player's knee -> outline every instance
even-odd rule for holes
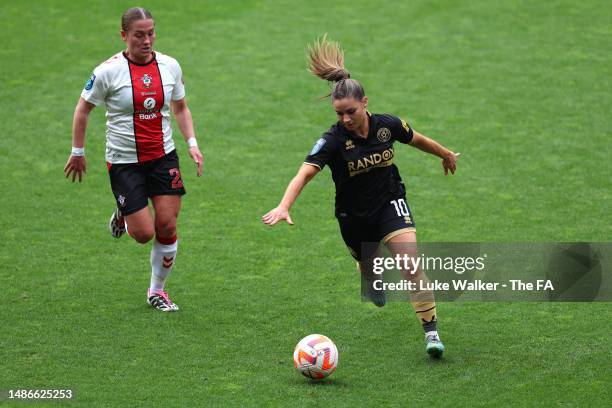
[[[414,281],[420,280],[422,277],[422,271],[420,268],[416,268],[412,265],[408,265],[406,268],[402,268],[402,273],[405,279],[409,280]]]
[[[173,219],[168,219],[156,220],[155,231],[158,236],[167,237],[171,237],[176,235],[176,228],[177,224],[176,222],[176,218],[171,218]]]
[[[143,229],[139,230],[129,230],[129,232],[130,236],[139,243],[144,244],[149,242],[154,237],[155,233],[152,229]]]

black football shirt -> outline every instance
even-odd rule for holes
[[[336,188],[336,216],[342,213],[361,218],[367,218],[375,214],[392,199],[404,197],[405,189],[397,167],[393,164],[394,154],[393,142],[409,143],[413,136],[413,131],[406,122],[395,116],[386,114],[369,114],[369,136],[365,139],[348,130],[338,121],[318,140],[304,162],[323,169],[326,164],[330,167]]]

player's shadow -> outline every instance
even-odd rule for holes
[[[426,356],[422,361],[423,364],[427,364],[436,366],[440,366],[452,364],[452,360],[447,357],[437,358],[432,358],[428,356]]]
[[[313,387],[346,387],[349,385],[341,379],[333,378],[329,378],[320,380],[310,379],[302,379],[298,378],[292,381],[293,384],[300,384]]]

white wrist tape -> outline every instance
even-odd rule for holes
[[[197,141],[195,137],[191,137],[187,139],[187,143],[189,147],[190,148],[194,147],[198,147],[198,145]]]
[[[83,156],[85,155],[85,151],[83,147],[80,148],[76,147],[72,147],[71,155],[74,156]]]

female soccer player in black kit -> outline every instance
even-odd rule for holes
[[[441,158],[444,172],[454,174],[458,155],[410,128],[406,122],[393,115],[371,113],[367,111],[368,99],[361,84],[350,76],[349,72],[344,68],[344,57],[338,43],[329,42],[325,37],[309,48],[310,71],[319,78],[334,82],[330,97],[339,120],[317,141],[298,173],[289,184],[280,204],[262,217],[264,224],[273,225],[283,220],[293,225],[289,210],[306,184],[326,165],[330,167],[336,188],[336,214],[342,236],[352,255],[358,262],[359,268],[366,282],[372,282],[372,261],[378,248],[368,248],[364,243],[384,243],[393,255],[416,257],[416,233],[414,221],[406,201],[404,185],[397,168],[393,163],[395,141],[410,145]],[[437,331],[436,307],[432,291],[422,291],[411,294],[412,305],[425,331],[427,353],[433,357],[440,357],[445,350]],[[373,290],[371,283],[368,287],[368,296],[378,306],[383,306],[386,300],[384,292]],[[414,271],[403,271],[409,279],[426,279],[420,270]]]

